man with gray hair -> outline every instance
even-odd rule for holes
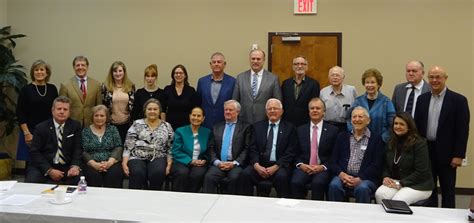
[[[246,161],[247,153],[252,137],[252,126],[248,123],[237,119],[241,109],[240,103],[234,100],[229,100],[224,103],[224,114],[225,120],[214,125],[212,137],[209,141],[208,145],[208,149],[210,156],[211,166],[204,177],[203,192],[208,193],[217,193],[217,185],[221,184],[221,187],[226,186],[223,191],[230,194],[236,194],[236,186],[238,178]],[[221,182],[224,178],[228,178],[225,183]]]
[[[354,196],[357,203],[369,203],[381,181],[381,177],[384,157],[385,149],[381,136],[373,134],[369,129],[370,117],[368,111],[361,106],[357,106],[352,110],[351,120],[353,127],[351,132],[343,132],[338,135],[333,151],[330,168],[334,176],[329,184],[328,195],[328,200],[333,201],[343,201],[345,197],[350,195]]]
[[[357,92],[354,86],[343,84],[345,73],[343,68],[338,66],[333,66],[329,71],[328,77],[330,84],[321,90],[320,95],[321,100],[325,103],[326,107],[326,111],[325,115],[324,120],[333,125],[339,128],[339,131],[347,131],[347,122],[350,118],[350,114],[348,114],[351,106],[355,100],[357,96]]]
[[[411,114],[414,118],[415,109],[418,96],[431,90],[431,88],[429,84],[423,80],[424,72],[424,64],[420,61],[414,60],[407,63],[405,68],[406,72],[406,78],[407,82],[396,85],[393,92],[392,101],[395,107],[396,111],[404,111]]]
[[[320,86],[318,81],[306,76],[306,73],[308,69],[308,63],[307,59],[303,56],[300,55],[295,57],[292,62],[292,67],[294,72],[294,76],[287,79],[282,83],[282,87],[283,106],[285,110],[283,115],[283,119],[290,122],[296,126],[300,126],[309,122],[310,118],[308,114],[308,104],[311,99],[319,96],[320,92]]]
[[[268,119],[255,123],[253,131],[254,136],[254,140],[249,149],[249,165],[242,173],[240,179],[242,194],[247,195],[253,195],[253,186],[258,184],[262,181],[270,181],[277,193],[278,197],[289,197],[289,186],[290,166],[294,158],[294,152],[297,142],[296,130],[293,124],[281,119],[283,112],[283,107],[281,101],[272,97],[266,104],[266,113]],[[269,194],[258,194],[266,196]]]
[[[233,91],[235,83],[235,78],[225,73],[224,70],[226,66],[226,61],[224,56],[221,52],[216,52],[211,55],[209,64],[211,69],[211,73],[199,79],[196,92],[200,94],[202,103],[202,107],[206,115],[206,117],[202,125],[210,129],[218,122],[224,121],[224,102],[232,98]]]

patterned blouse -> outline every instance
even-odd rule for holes
[[[171,150],[170,150],[174,133],[172,128],[170,124],[162,120],[158,127],[153,130],[145,123],[145,119],[137,119],[128,130],[124,146],[125,149],[123,153],[123,157],[129,157],[130,160],[136,159],[153,161],[156,158],[160,158],[164,157],[171,158]]]
[[[82,144],[84,151],[84,159],[86,163],[90,160],[94,160],[98,162],[107,161],[111,156],[117,160],[121,160],[121,154],[123,149],[119,133],[116,127],[112,125],[107,125],[103,136],[100,137],[93,133],[90,126],[83,129],[82,134]]]

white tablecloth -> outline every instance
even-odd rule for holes
[[[414,215],[387,214],[379,204],[362,204],[335,202],[303,200],[286,200],[288,204],[276,198],[271,198],[193,193],[179,193],[175,192],[98,188],[89,187],[86,195],[74,195],[72,203],[61,205],[52,204],[47,201],[54,198],[51,194],[43,194],[40,198],[25,206],[0,206],[0,222],[125,222],[130,221],[153,222],[255,222],[355,222],[430,222],[467,222],[467,209],[452,209],[413,207]],[[54,185],[17,183],[10,191],[0,195],[0,199],[11,194],[22,194],[39,195],[44,190],[52,187]]]

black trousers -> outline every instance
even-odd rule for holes
[[[115,124],[111,123],[115,126],[116,126],[120,136],[122,143],[122,145],[125,141],[126,136],[127,132],[131,125],[129,122],[125,122],[127,123],[119,124]]]
[[[457,168],[450,167],[450,162],[442,162],[438,160],[436,153],[436,142],[428,141],[428,146],[431,163],[433,179],[435,184],[428,206],[433,207],[438,207],[438,191],[436,186],[438,181],[440,186],[442,200],[441,203],[441,207],[446,208],[455,208],[455,194],[456,172]]]
[[[278,169],[273,175],[266,179],[262,178],[256,171],[253,166],[249,166],[244,169],[240,175],[239,184],[240,182],[240,190],[239,194],[246,195],[253,195],[253,187],[262,181],[267,180],[272,182],[272,186],[275,188],[278,197],[283,198],[289,198],[289,178],[290,174],[288,169],[284,168]]]
[[[80,179],[81,173],[77,176],[72,177],[68,177],[67,174],[70,168],[69,164],[64,165],[58,164],[57,165],[53,165],[52,168],[57,169],[64,172],[64,176],[60,181],[56,181],[52,180],[49,176],[45,176],[44,173],[42,173],[40,169],[33,165],[29,165],[26,172],[25,181],[27,183],[39,183],[58,184],[73,185],[77,185]]]
[[[212,165],[207,172],[204,178],[203,193],[212,193],[217,194],[217,187],[220,183],[220,186],[226,188],[222,188],[222,192],[228,194],[237,194],[237,185],[239,178],[240,174],[243,170],[241,166],[236,166],[229,171],[224,171],[220,170],[217,166]],[[225,178],[227,178],[225,186],[220,182]]]
[[[207,166],[199,167],[195,166],[191,167],[178,162],[173,162],[171,170],[172,184],[172,190],[180,192],[198,192],[202,186],[204,176],[207,170]]]
[[[118,162],[111,166],[107,171],[108,172],[99,172],[92,167],[88,165],[84,165],[83,169],[84,175],[86,178],[87,184],[90,186],[100,187],[121,188],[123,187],[123,179],[124,175],[122,167],[120,162]]]
[[[297,168],[298,169],[294,169],[292,177],[290,183],[291,194],[293,198],[300,199],[304,199],[306,195],[307,191],[306,186],[307,183],[311,183],[311,188],[312,200],[323,200],[327,190],[329,183],[330,179],[330,175],[327,170],[313,175],[309,175]]]
[[[128,161],[129,173],[129,189],[142,189],[161,190],[166,177],[166,172],[167,160],[166,156],[161,158],[157,158],[152,161],[144,160],[140,160],[136,159]]]

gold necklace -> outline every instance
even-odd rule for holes
[[[47,84],[45,84],[45,89],[44,94],[41,94],[36,83],[34,83],[34,85],[38,94],[42,97],[46,96],[47,92]]]

